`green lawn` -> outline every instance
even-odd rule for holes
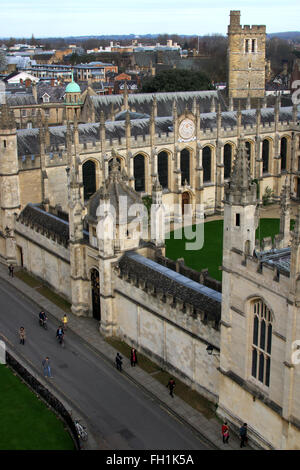
[[[73,441],[69,433],[65,430],[63,422],[41,401],[38,398],[7,366],[0,364],[0,391],[1,389],[0,402],[1,430],[0,435],[0,450],[75,450]]]
[[[174,239],[174,232],[171,232],[170,239],[166,239],[166,256],[174,260],[180,258],[184,258],[186,265],[198,271],[204,269],[208,269],[210,277],[222,281],[222,271],[218,269],[222,264],[223,229],[223,220],[218,220],[216,221],[206,222],[204,225],[204,246],[199,250],[185,250],[186,239]],[[261,219],[256,235],[256,239],[262,239],[269,236],[274,237],[274,235],[279,233],[279,229],[280,219],[273,219],[268,218],[264,219]],[[291,229],[293,226],[294,221],[291,221]],[[193,230],[196,228],[193,225]]]

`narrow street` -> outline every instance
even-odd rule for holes
[[[210,448],[187,428],[159,406],[159,404],[114,368],[107,363],[90,348],[74,333],[67,331],[65,339],[65,349],[60,346],[55,337],[58,321],[48,320],[48,331],[40,327],[38,321],[39,307],[27,299],[5,281],[0,280],[0,329],[1,339],[6,339],[10,349],[26,363],[30,364],[31,369],[43,376],[42,361],[47,355],[50,359],[54,379],[48,379],[53,387],[59,391],[70,405],[77,408],[87,420],[88,424],[97,438],[100,448],[122,450],[204,450]],[[19,344],[18,331],[20,326],[25,326],[27,339],[24,346]]]

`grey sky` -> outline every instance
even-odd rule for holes
[[[226,34],[230,10],[241,10],[241,24],[266,24],[268,33],[283,31],[294,31],[299,29],[300,9],[300,0],[230,0],[146,0],[74,0],[0,0],[1,9],[0,22],[0,37],[30,37],[32,33],[37,37],[81,35],[122,34],[172,33],[185,34],[210,34],[215,33]]]

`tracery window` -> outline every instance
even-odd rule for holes
[[[262,152],[263,168],[263,173],[268,173],[269,169],[269,142],[266,138],[265,140],[263,140]]]
[[[210,182],[211,180],[211,149],[209,146],[205,146],[203,149],[202,157],[203,173],[203,182]]]
[[[232,146],[229,144],[225,144],[224,149],[223,159],[224,161],[224,179],[226,179],[230,178],[231,173],[232,159]]]
[[[272,339],[272,314],[266,305],[262,300],[258,299],[252,304],[253,322],[252,356],[252,364],[251,373],[254,378],[266,386],[269,386],[270,382],[271,353]]]
[[[284,136],[281,140],[280,150],[281,162],[281,171],[285,171],[287,168],[287,140]]]
[[[164,188],[168,188],[168,156],[167,152],[163,151],[158,154],[158,171],[159,181],[163,189]]]
[[[186,181],[189,185],[190,183],[190,154],[189,150],[185,148],[181,152],[180,157],[181,177],[181,184],[184,185]]]

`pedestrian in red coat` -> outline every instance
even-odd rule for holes
[[[133,366],[134,367],[137,363],[138,362],[137,359],[137,352],[135,348],[132,348],[131,351],[130,359],[131,361],[131,366]]]
[[[225,421],[223,425],[222,424],[222,429],[223,443],[228,443],[229,437],[229,428],[226,421]]]

